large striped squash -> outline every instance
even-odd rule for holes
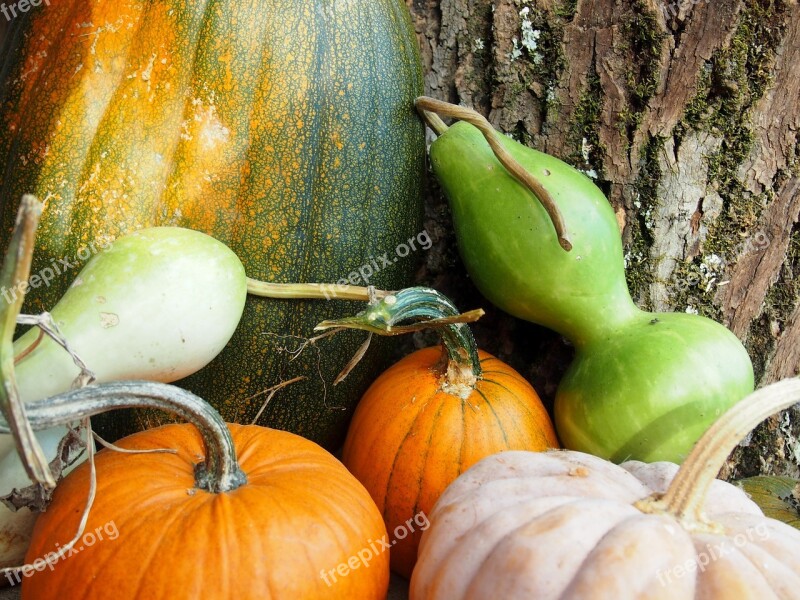
[[[420,233],[424,129],[413,113],[412,99],[422,91],[418,52],[406,5],[400,0],[151,0],[58,0],[21,15],[10,24],[2,66],[0,144],[3,246],[7,239],[21,193],[34,193],[46,202],[32,273],[50,267],[63,272],[50,283],[31,290],[27,313],[52,306],[77,272],[81,259],[93,252],[91,244],[134,229],[158,225],[176,225],[205,231],[229,245],[240,256],[250,277],[276,282],[336,282],[367,264],[383,267],[367,283],[394,290],[409,281],[415,256],[396,258],[395,247]],[[344,384],[332,389],[331,381],[355,351],[363,337],[344,333],[308,347],[297,360],[289,360],[302,341],[318,321],[354,312],[352,306],[326,301],[280,301],[250,298],[241,324],[228,348],[207,368],[183,384],[211,401],[228,421],[251,422],[264,400],[263,389],[302,374],[306,379],[277,393],[258,422],[296,432],[329,446],[340,442],[351,409],[372,377],[385,366],[380,352],[372,352]],[[115,417],[119,435],[132,428],[132,423]],[[156,420],[153,415],[136,415],[136,428]]]

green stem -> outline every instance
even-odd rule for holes
[[[220,414],[198,396],[172,385],[143,381],[122,381],[89,386],[26,404],[28,419],[33,430],[43,430],[116,409],[129,408],[154,408],[169,412],[189,422],[198,429],[205,447],[205,461],[197,465],[195,475],[197,487],[213,493],[219,493],[233,490],[246,483],[246,477],[238,465],[234,444],[227,426]],[[0,434],[10,432],[10,428],[0,425]]]
[[[339,284],[317,283],[273,283],[247,278],[247,289],[248,293],[255,296],[279,299],[323,299],[327,300],[336,299],[347,300],[370,301],[374,298],[379,299],[388,296],[392,292],[367,287]]]
[[[453,383],[472,383],[481,377],[482,372],[476,343],[470,329],[462,320],[470,320],[482,314],[473,312],[461,315],[449,299],[434,289],[423,287],[413,287],[404,289],[386,297],[354,316],[326,321],[318,325],[316,329],[327,329],[336,327],[366,330],[381,335],[395,335],[399,330],[404,333],[434,326],[439,330],[448,360],[448,378]],[[405,321],[422,321],[412,326],[399,325]],[[441,324],[443,319],[447,320],[445,325]]]
[[[22,198],[14,229],[0,274],[0,286],[11,293],[11,302],[0,302],[0,390],[0,412],[5,419],[13,436],[19,456],[29,478],[34,482],[51,489],[55,487],[55,481],[43,452],[26,417],[26,409],[18,394],[14,371],[14,359],[13,338],[28,282],[35,238],[35,234],[43,205],[33,196],[27,195]]]
[[[415,106],[429,125],[440,135],[448,129],[440,119],[434,121],[431,115],[442,115],[464,121],[474,126],[482,133],[498,160],[509,172],[513,176],[532,192],[546,210],[554,226],[560,246],[566,251],[571,251],[572,245],[560,209],[552,196],[537,178],[520,165],[506,149],[501,142],[500,135],[488,121],[481,114],[474,110],[425,96],[415,98]]]
[[[714,531],[716,527],[705,519],[702,511],[709,489],[731,452],[752,429],[766,418],[777,412],[788,408],[800,402],[800,379],[794,378],[780,381],[755,391],[730,409],[711,426],[696,444],[662,496],[645,499],[636,504],[637,508],[647,513],[663,513],[675,516],[689,529],[708,529]]]
[[[448,129],[448,127],[440,117],[434,112],[420,108],[420,113],[427,125],[439,136],[443,135]]]

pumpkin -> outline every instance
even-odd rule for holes
[[[207,235],[186,228],[149,228],[118,238],[111,246],[90,259],[72,285],[51,311],[51,318],[74,352],[90,367],[96,380],[145,379],[170,382],[197,370],[214,358],[234,333],[245,302],[246,278],[240,261],[227,247]],[[39,338],[43,330],[34,327],[13,343],[15,379],[20,399],[27,402],[71,389],[81,370],[61,345],[48,337]],[[0,567],[19,564],[23,559],[35,515],[25,509],[14,512],[0,503]],[[25,488],[30,482],[10,436],[0,436],[0,496],[16,506],[13,490]],[[68,429],[62,425],[36,434],[48,464],[57,457],[61,464],[72,464],[85,455],[77,443],[71,452],[61,446]],[[21,304],[21,284],[29,280],[27,271],[15,281],[0,280],[0,288]],[[13,319],[5,331],[10,344],[14,329]],[[11,245],[6,261],[16,258]],[[10,311],[13,307],[4,301],[0,307]]]
[[[567,599],[602,598],[621,600],[638,598],[691,599],[800,598],[800,531],[765,516],[738,487],[714,479],[729,453],[750,429],[770,414],[800,401],[800,380],[785,380],[757,391],[733,407],[704,434],[680,469],[671,463],[627,463],[620,466],[578,451],[505,452],[486,458],[464,473],[444,493],[429,516],[431,525],[422,538],[419,559],[411,581],[410,600],[505,598]]]
[[[32,290],[25,311],[32,313],[51,308],[77,273],[60,262],[79,263],[85,248],[140,228],[165,225],[201,230],[226,244],[239,256],[249,277],[278,283],[350,281],[394,290],[407,283],[414,270],[413,257],[394,256],[396,248],[420,233],[425,130],[413,110],[413,99],[423,87],[417,45],[407,8],[401,0],[307,1],[250,0],[210,4],[205,2],[89,0],[57,3],[19,15],[10,25],[0,87],[0,195],[5,203],[0,212],[0,244],[7,242],[21,193],[33,193],[45,201],[32,272],[59,265],[61,272],[49,285]],[[227,349],[201,374],[180,383],[213,403],[228,421],[251,422],[263,403],[262,391],[299,374],[322,373],[283,389],[268,404],[259,423],[292,430],[331,447],[341,444],[354,403],[385,364],[384,352],[372,352],[358,373],[334,389],[329,383],[359,346],[355,333],[323,341],[293,362],[288,354],[322,319],[347,314],[344,303],[248,299],[241,324]],[[102,428],[110,438],[163,420],[158,412],[129,419],[117,414]]]
[[[458,475],[482,458],[503,450],[542,450],[559,446],[551,421],[537,394],[528,382],[510,366],[488,353],[478,350],[468,326],[462,322],[440,327],[444,346],[424,348],[408,355],[379,376],[360,400],[347,434],[342,454],[343,463],[365,486],[381,511],[392,541],[391,566],[395,572],[409,578],[415,562],[419,540],[427,524],[427,515],[442,492]],[[409,288],[387,297],[353,318],[334,321],[330,325],[363,326],[375,331],[392,332],[398,324],[410,318],[445,318],[455,316],[458,312],[446,297],[429,288]]]
[[[144,382],[115,382],[86,388],[26,405],[34,428],[89,416],[114,407],[147,406],[172,410],[191,420],[192,424],[171,424],[131,435],[118,443],[121,448],[136,451],[170,448],[176,452],[127,454],[105,449],[96,455],[97,490],[82,537],[73,551],[58,552],[78,529],[89,488],[90,466],[86,462],[59,483],[49,507],[37,520],[23,570],[22,599],[62,598],[66,590],[82,599],[115,597],[123,599],[150,598],[359,598],[384,600],[389,584],[388,552],[382,551],[386,536],[381,516],[366,490],[337,459],[316,444],[292,433],[256,426],[229,425],[198,397],[171,385]]]
[[[427,117],[435,112],[464,120],[448,128],[440,120],[430,122],[440,135],[430,146],[431,166],[450,203],[459,250],[472,280],[485,297],[509,314],[551,328],[573,341],[576,356],[558,386],[554,408],[555,426],[563,446],[619,462],[630,460],[682,462],[700,436],[724,411],[754,390],[754,376],[750,357],[740,340],[722,324],[700,315],[642,311],[635,304],[626,285],[622,239],[615,213],[601,190],[586,176],[556,157],[541,153],[497,132],[481,115],[471,110],[423,97],[416,103]]]

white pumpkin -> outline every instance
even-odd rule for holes
[[[700,598],[737,599],[800,599],[800,531],[767,517],[739,488],[714,478],[736,442],[767,415],[800,401],[800,380],[788,380],[757,391],[722,417],[704,436],[681,467],[668,463],[626,463],[621,466],[575,451],[506,452],[487,457],[462,474],[440,498],[429,516],[430,526],[422,538],[418,562],[411,579],[410,600],[506,599],[614,599],[662,598],[672,600]]]

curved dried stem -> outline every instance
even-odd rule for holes
[[[474,110],[425,96],[420,96],[415,101],[415,106],[428,124],[440,136],[447,128],[438,116],[439,115],[464,121],[476,127],[484,136],[498,160],[509,172],[535,195],[550,217],[556,232],[560,246],[568,252],[573,248],[560,210],[554,199],[537,178],[520,165],[502,144],[500,135],[488,121],[481,114]]]
[[[196,481],[198,487],[215,493],[233,490],[245,483],[246,479],[238,464],[232,439],[226,424],[217,411],[196,395],[172,385],[145,381],[119,381],[84,387],[26,404],[28,419],[33,430],[40,430],[86,418],[111,410],[123,408],[154,408],[169,412],[189,422],[197,428],[205,446],[205,461],[197,466]],[[7,426],[0,424],[0,434],[11,432]]]
[[[14,371],[13,336],[24,297],[31,264],[36,230],[43,205],[34,197],[26,194],[22,199],[13,232],[0,273],[0,284],[4,289],[19,290],[20,294],[14,293],[10,302],[0,302],[0,413],[5,419],[13,436],[19,456],[29,478],[49,489],[55,488],[56,483],[45,456],[26,417],[26,407],[19,397]]]

